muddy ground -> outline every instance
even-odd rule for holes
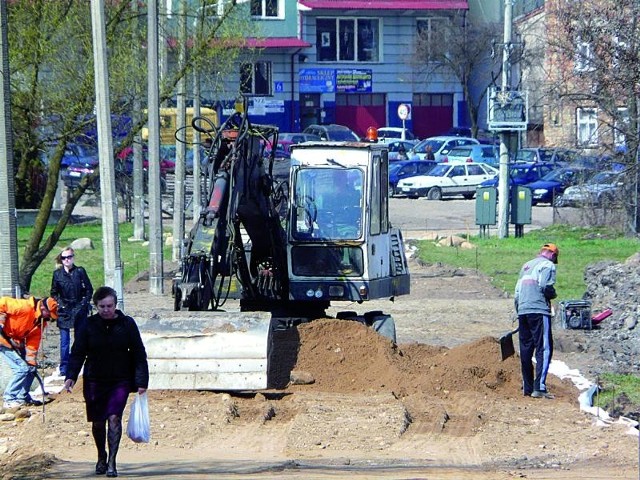
[[[306,385],[288,385],[267,391],[231,395],[219,392],[149,391],[153,440],[148,444],[135,444],[123,437],[118,469],[123,478],[346,478],[513,479],[626,479],[638,476],[638,438],[625,423],[598,420],[594,415],[579,410],[578,390],[571,381],[552,376],[549,381],[555,400],[535,399],[521,395],[519,361],[517,355],[501,362],[497,338],[512,327],[513,300],[474,272],[437,265],[421,265],[411,259],[412,295],[369,307],[392,313],[397,323],[398,345],[360,324],[348,321],[320,320],[278,335],[281,354],[274,357],[282,376],[290,367],[315,381]],[[83,478],[92,476],[95,453],[79,387],[72,394],[62,393],[47,405],[44,419],[41,407],[23,411],[24,417],[0,421],[0,478]],[[588,373],[589,365],[601,364],[602,347],[586,341],[598,333],[556,329],[558,348],[554,357]],[[125,309],[135,316],[172,310],[169,287],[163,297],[150,296],[144,277],[126,286]],[[48,345],[57,345],[55,328],[47,338]],[[49,357],[56,357],[55,349],[49,346]],[[334,309],[353,309],[349,305]]]

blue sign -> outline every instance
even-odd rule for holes
[[[274,82],[274,90],[276,93],[280,93],[284,92],[284,82],[279,81],[275,81],[277,82]]]
[[[300,93],[333,93],[336,89],[336,71],[333,69],[301,69],[299,72],[299,89]]]
[[[336,89],[338,92],[353,93],[368,93],[372,92],[372,70],[368,69],[341,69],[336,71]]]

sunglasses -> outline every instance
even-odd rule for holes
[[[61,256],[62,261],[63,260],[70,259],[74,257],[74,255],[69,255],[67,256]]]

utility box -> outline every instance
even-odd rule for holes
[[[511,189],[511,206],[510,204],[511,223],[517,225],[532,224],[532,194],[529,188],[522,186],[518,186]]]
[[[476,191],[476,225],[496,225],[497,221],[497,189],[494,187],[478,187]]]

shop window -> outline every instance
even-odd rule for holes
[[[271,62],[256,62],[254,63],[243,63],[240,67],[240,92],[247,95],[266,96],[271,95]]]

